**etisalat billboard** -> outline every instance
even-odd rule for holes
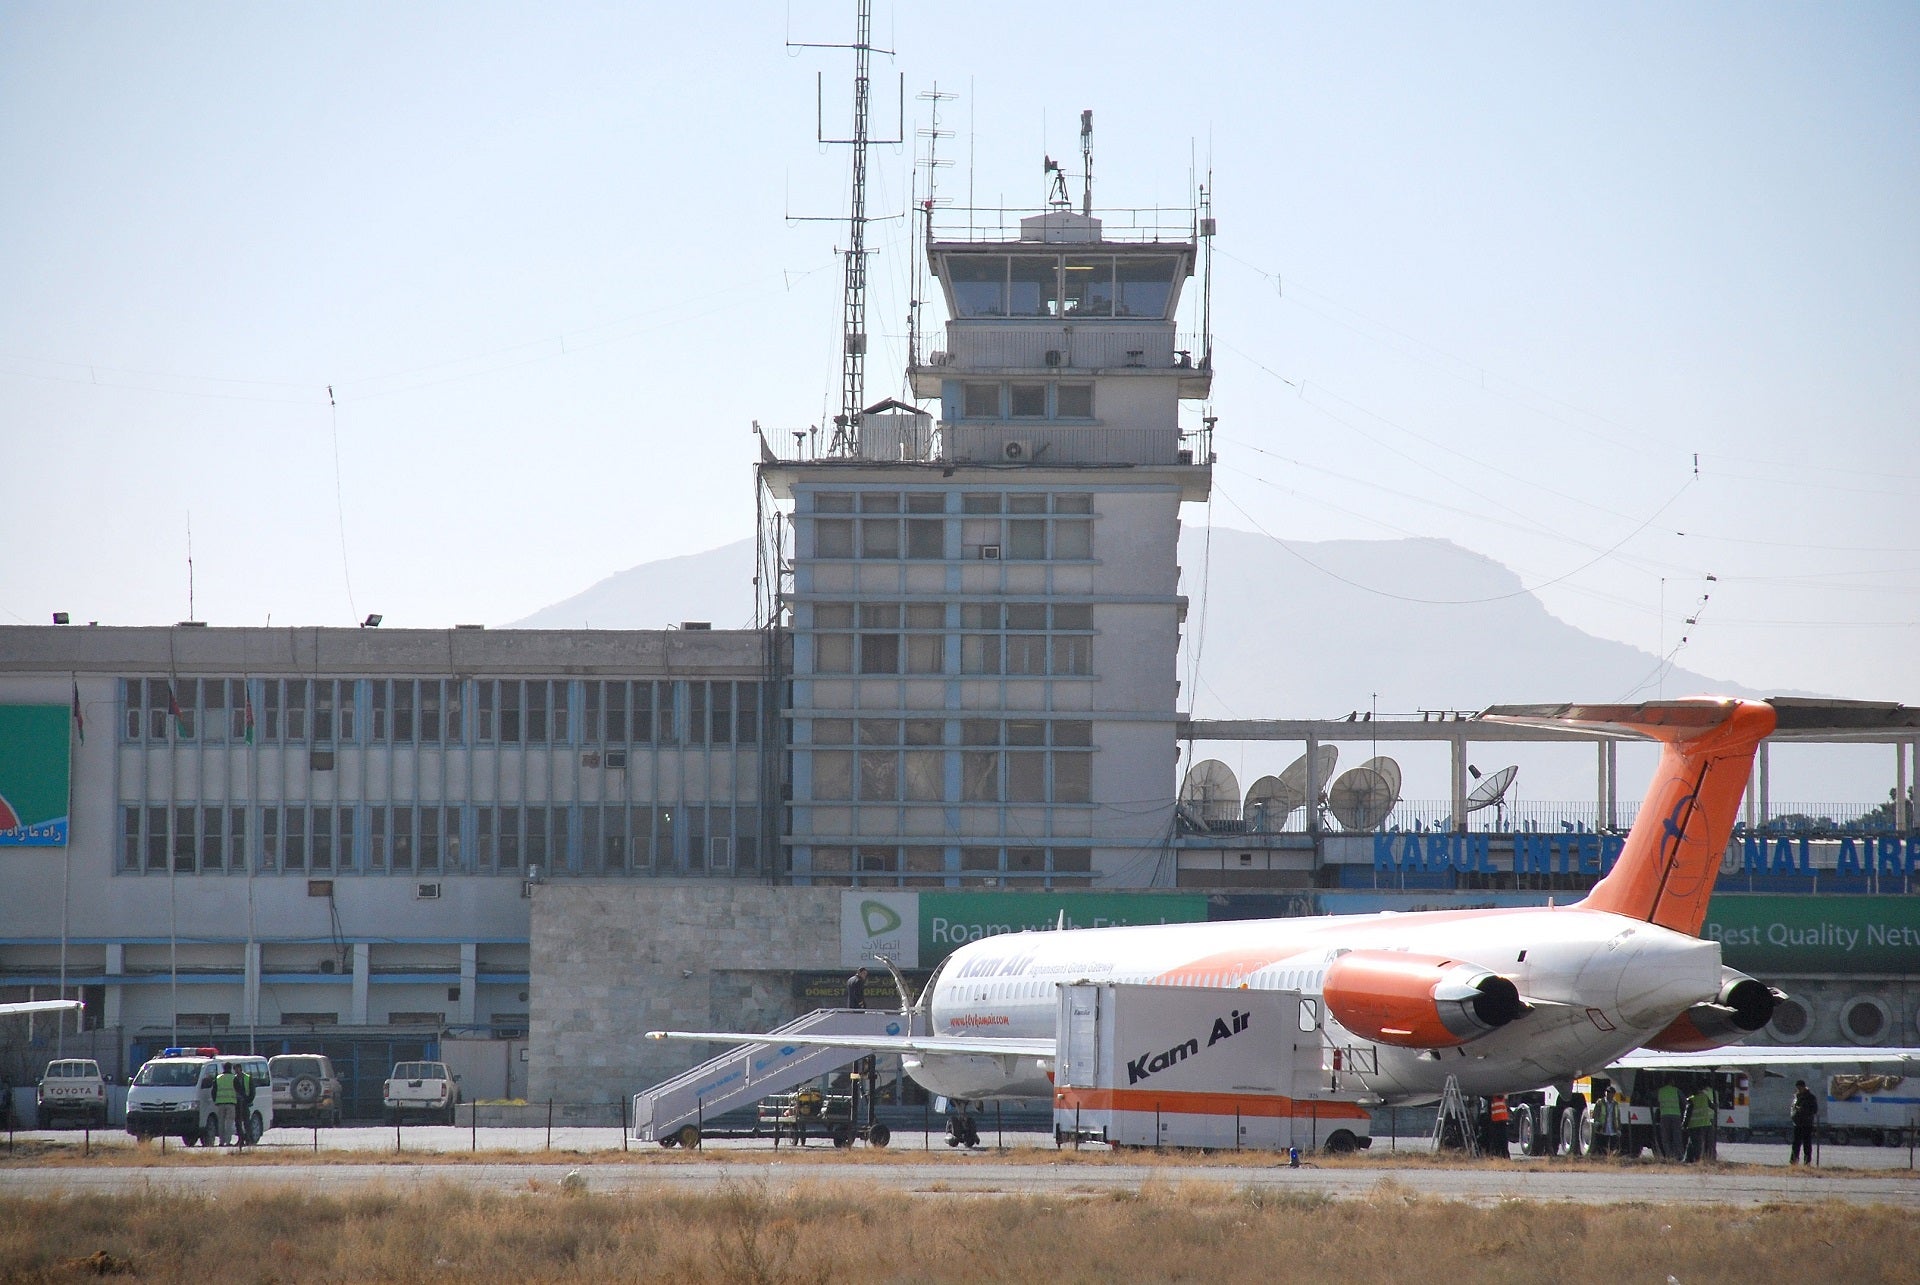
[[[842,894],[842,962],[850,966],[886,957],[903,969],[929,969],[966,942],[1011,932],[1339,913],[1353,914],[1506,905],[1544,905],[1549,899],[1576,900],[1579,894],[1430,892],[1419,894],[1316,892],[1277,897],[1257,894],[1006,892],[848,890]],[[1713,896],[1701,935],[1722,945],[1727,965],[1763,975],[1905,973],[1920,971],[1920,896],[1721,894]]]
[[[0,847],[25,846],[65,846],[68,841],[70,809],[70,711],[62,705],[0,705]]]

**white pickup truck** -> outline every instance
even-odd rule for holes
[[[49,1063],[37,1087],[37,1115],[41,1128],[52,1127],[56,1119],[100,1129],[106,1125],[108,1114],[106,1085],[98,1064],[94,1059],[57,1059]]]
[[[414,1061],[395,1064],[390,1077],[383,1083],[382,1100],[388,1122],[398,1125],[405,1116],[423,1116],[434,1123],[453,1124],[459,1098],[458,1077],[451,1075],[445,1063],[434,1061]]]

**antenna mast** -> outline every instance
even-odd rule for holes
[[[1081,115],[1081,128],[1080,135],[1083,160],[1083,205],[1082,212],[1084,216],[1091,217],[1092,211],[1092,198],[1091,194],[1093,178],[1092,159],[1092,109],[1084,109]]]
[[[817,89],[817,142],[850,145],[854,151],[843,287],[842,410],[836,417],[828,454],[841,456],[854,454],[864,397],[864,370],[868,336],[865,329],[867,258],[865,231],[869,220],[866,210],[867,156],[870,143],[899,144],[902,136],[877,140],[870,138],[870,59],[875,51],[891,57],[893,50],[877,49],[871,42],[871,0],[858,0],[856,39],[851,45],[788,41],[788,48],[850,48],[855,54],[853,130],[851,138],[830,138],[825,135],[823,97]],[[904,75],[901,79],[901,122],[904,127]]]

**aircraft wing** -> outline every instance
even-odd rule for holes
[[[734,1044],[782,1045],[856,1049],[876,1053],[934,1055],[943,1054],[1036,1057],[1056,1057],[1057,1045],[1053,1038],[997,1038],[982,1036],[951,1036],[939,1035],[905,1036],[794,1035],[745,1032],[706,1032],[658,1030],[646,1032],[647,1039],[666,1041],[692,1041]]]
[[[0,1003],[0,1017],[48,1012],[80,1011],[84,1008],[84,1002],[76,999],[59,999],[55,1000],[29,1001]]]
[[[1640,1050],[1616,1061],[1611,1065],[1624,1069],[1708,1069],[1722,1067],[1820,1065],[1861,1065],[1913,1064],[1920,1071],[1920,1048],[1866,1048],[1855,1046],[1778,1046],[1758,1047],[1734,1045],[1715,1050],[1680,1053]]]

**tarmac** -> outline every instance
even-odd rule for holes
[[[154,1164],[126,1163],[137,1144],[125,1134],[92,1134],[83,1149],[108,1153],[96,1168],[82,1160],[83,1135],[69,1131],[18,1133],[12,1140],[23,1156],[9,1164],[0,1151],[0,1194],[15,1196],[146,1189],[163,1172],[168,1190],[213,1192],[289,1185],[312,1191],[340,1192],[371,1187],[402,1190],[446,1182],[523,1195],[555,1190],[570,1167],[578,1170],[592,1191],[717,1190],[749,1180],[781,1189],[822,1182],[875,1184],[932,1199],[1041,1194],[1086,1195],[1156,1184],[1193,1182],[1359,1198],[1388,1183],[1415,1196],[1483,1204],[1514,1200],[1743,1206],[1830,1201],[1920,1209],[1920,1175],[1907,1148],[1825,1147],[1818,1168],[1788,1168],[1784,1144],[1720,1144],[1721,1166],[1669,1166],[1641,1163],[1577,1167],[1549,1159],[1485,1160],[1437,1167],[1427,1137],[1378,1138],[1375,1151],[1323,1167],[1307,1156],[1298,1169],[1276,1156],[1271,1164],[1162,1159],[1149,1163],[1117,1163],[1104,1146],[1008,1163],[1006,1152],[1056,1151],[1051,1134],[1008,1129],[1003,1139],[986,1129],[978,1150],[948,1149],[938,1131],[897,1132],[884,1157],[868,1158],[868,1147],[838,1152],[827,1141],[810,1142],[803,1157],[766,1139],[711,1139],[698,1154],[631,1141],[616,1128],[560,1128],[485,1128],[403,1126],[381,1127],[272,1130],[257,1149],[192,1149],[190,1163],[174,1163],[184,1148],[146,1143]],[[50,1143],[66,1154],[55,1164],[27,1159]],[[503,1153],[549,1153],[539,1164],[498,1158]],[[484,1160],[460,1158],[475,1151],[490,1153]]]

